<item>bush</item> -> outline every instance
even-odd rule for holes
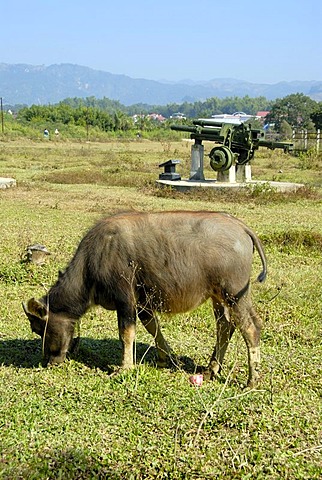
[[[299,165],[302,170],[311,169],[319,169],[321,168],[322,160],[322,154],[318,152],[315,148],[312,148],[305,152],[300,152],[298,156],[299,160]]]

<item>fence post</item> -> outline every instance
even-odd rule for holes
[[[316,150],[318,154],[319,152],[320,136],[320,129],[317,129],[316,142]]]

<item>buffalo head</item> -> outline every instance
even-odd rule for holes
[[[23,303],[23,308],[29,320],[32,331],[42,338],[43,360],[44,366],[57,364],[61,363],[65,360],[67,352],[73,348],[73,336],[75,324],[75,320],[71,319],[65,313],[53,313],[42,300],[37,300],[33,298],[26,303]]]

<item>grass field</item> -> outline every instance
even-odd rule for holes
[[[307,186],[296,193],[282,194],[263,188],[233,194],[214,192],[179,193],[154,187],[161,163],[170,158],[181,159],[180,172],[186,177],[189,168],[190,142],[154,142],[145,140],[102,143],[0,140],[0,176],[16,178],[18,187],[0,191],[1,240],[0,247],[0,478],[7,479],[234,479],[318,479],[322,477],[322,371],[321,362],[322,324],[321,292],[322,204],[322,161],[317,157],[296,158],[273,151],[260,150],[253,163],[253,178],[303,182]],[[241,218],[259,234],[268,255],[269,273],[266,283],[252,285],[255,306],[263,319],[261,383],[256,390],[243,389],[247,376],[246,348],[239,332],[233,337],[220,378],[196,388],[187,381],[197,365],[207,363],[213,348],[215,325],[209,303],[195,311],[172,317],[161,316],[164,334],[183,363],[179,369],[156,369],[153,341],[138,323],[136,347],[137,365],[134,370],[116,377],[107,374],[120,363],[121,354],[115,313],[98,308],[87,313],[81,324],[79,353],[59,367],[48,369],[41,368],[41,342],[31,331],[21,307],[22,301],[43,295],[66,265],[86,230],[100,217],[122,210],[156,211],[170,209],[223,210]],[[38,267],[24,261],[26,246],[35,243],[43,243],[51,253],[45,265]],[[260,262],[255,254],[253,280],[259,272]],[[216,176],[207,166],[206,177]]]

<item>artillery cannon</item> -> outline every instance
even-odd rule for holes
[[[213,119],[198,119],[193,121],[193,126],[183,125],[171,125],[172,130],[190,132],[190,138],[195,141],[191,151],[191,165],[190,180],[204,180],[203,165],[204,146],[202,144],[203,141],[211,141],[216,144],[211,150],[209,154],[211,168],[218,173],[218,180],[234,182],[238,172],[240,180],[250,180],[250,169],[249,162],[253,159],[255,152],[260,146],[272,149],[278,148],[283,149],[285,153],[292,151],[294,145],[289,142],[275,142],[266,140],[264,131],[259,129],[252,129],[250,124],[242,123],[238,124],[221,122]]]

